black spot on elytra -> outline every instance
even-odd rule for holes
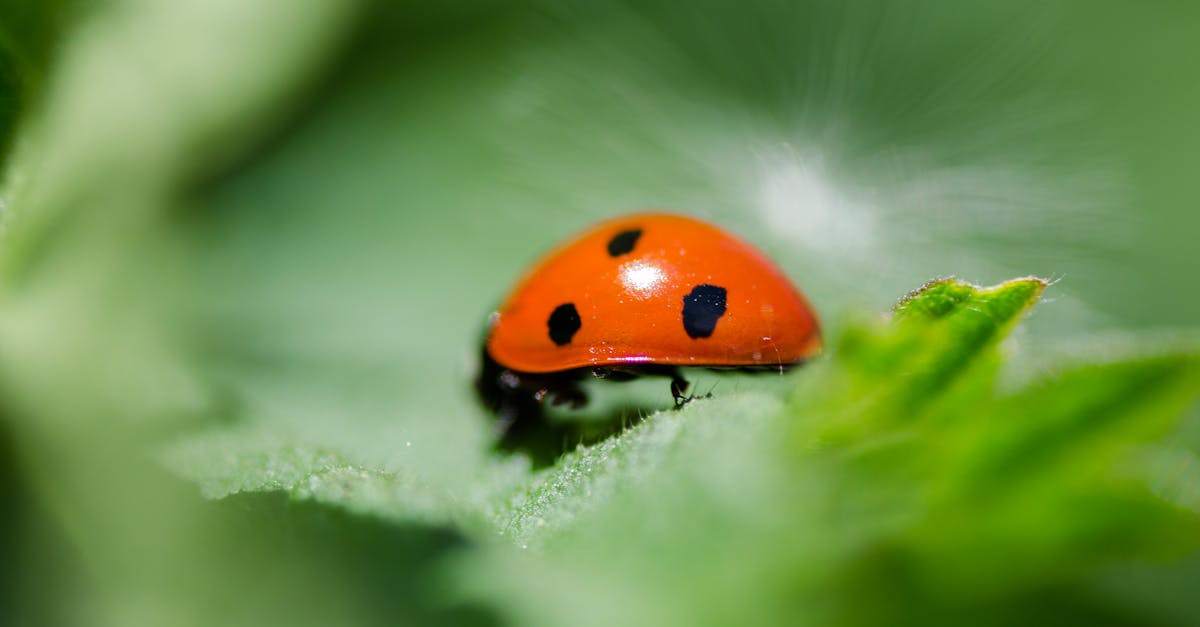
[[[548,320],[549,337],[556,345],[563,346],[570,343],[574,335],[581,327],[581,319],[577,310],[573,303],[565,303],[555,308]]]
[[[617,257],[631,252],[642,234],[642,230],[639,228],[624,230],[618,233],[608,242],[607,247],[608,254],[612,257]]]
[[[721,287],[707,284],[702,284],[694,287],[691,292],[683,297],[683,305],[682,318],[685,331],[693,339],[710,337],[714,331],[718,321],[726,311],[726,289]]]

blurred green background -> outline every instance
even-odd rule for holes
[[[1199,443],[1193,382],[1200,291],[1193,289],[1200,143],[1200,6],[1190,2],[625,2],[378,2],[348,0],[121,2],[0,2],[0,208],[0,485],[8,496],[0,523],[0,620],[6,624],[704,624],[751,623],[924,624],[1047,619],[1139,624],[1200,622],[1194,516],[1200,510]],[[834,339],[829,363],[770,379],[696,373],[694,383],[717,398],[646,422],[540,469],[528,457],[495,452],[488,418],[469,393],[483,320],[523,267],[550,245],[604,217],[647,208],[666,208],[710,219],[758,244],[810,295]],[[857,343],[858,331],[926,279],[952,274],[985,285],[1032,274],[1053,281],[1033,314],[995,351],[1009,316],[961,363],[952,359],[961,326]],[[970,466],[973,455],[1055,439],[949,430],[950,415],[995,425],[1072,415],[1139,419],[1157,429],[1063,432],[1072,445],[1043,476],[1033,451],[997,476],[1046,478],[1012,486]],[[853,400],[891,398],[893,383],[944,363],[966,383],[917,385],[930,402],[866,411]],[[1162,531],[1148,501],[1171,508],[1183,529],[1143,555],[1140,542]],[[666,408],[665,387],[654,383],[618,392],[651,410]],[[970,518],[976,499],[996,494],[994,523]],[[911,365],[887,351],[898,345],[930,357]],[[853,447],[838,428],[869,435]],[[1146,355],[1184,354],[1163,364]]]

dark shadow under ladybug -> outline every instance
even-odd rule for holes
[[[502,451],[527,453],[538,468],[552,463],[562,454],[580,444],[590,444],[606,439],[640,422],[645,416],[659,410],[661,406],[626,404],[610,409],[604,416],[584,422],[556,419],[548,417],[547,406],[582,409],[589,401],[584,385],[590,381],[626,382],[642,377],[670,378],[669,386],[676,411],[696,398],[709,398],[711,394],[687,395],[690,385],[679,367],[653,364],[628,364],[618,368],[586,367],[546,373],[532,373],[517,371],[497,363],[484,348],[481,352],[481,369],[474,386],[482,404],[496,416],[497,447]],[[798,364],[725,367],[706,369],[720,372],[781,373]]]

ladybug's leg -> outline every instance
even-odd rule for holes
[[[671,379],[670,389],[674,400],[676,409],[681,407],[693,398],[685,395],[690,384],[681,374],[678,369],[673,369],[670,373]]]

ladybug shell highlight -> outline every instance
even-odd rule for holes
[[[503,367],[527,373],[544,373],[588,367],[635,370],[638,365],[781,368],[807,359],[820,351],[819,323],[805,298],[772,262],[750,245],[715,226],[693,218],[668,214],[648,213],[624,217],[598,225],[551,252],[529,270],[492,318],[485,350]]]

